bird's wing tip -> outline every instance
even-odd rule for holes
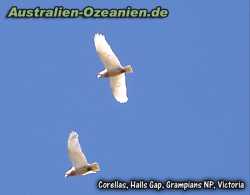
[[[102,35],[99,33],[95,33],[94,37],[95,36],[96,37]]]
[[[70,137],[77,136],[78,136],[78,133],[74,130],[73,129],[70,133]]]
[[[125,99],[119,100],[117,100],[117,101],[122,104],[124,104],[128,102],[128,98]]]
[[[94,39],[102,38],[106,38],[105,37],[102,33],[95,33]]]
[[[76,133],[76,130],[72,129],[71,129],[70,133]]]

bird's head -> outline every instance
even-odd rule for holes
[[[104,77],[103,76],[102,74],[97,74],[97,78],[99,79]]]
[[[75,168],[73,167],[65,173],[65,178],[66,178],[70,176],[75,176],[76,174]]]

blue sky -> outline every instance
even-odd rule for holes
[[[102,178],[110,179],[149,178],[163,179],[168,178],[182,179],[223,178],[238,178],[249,182],[249,0],[208,0],[204,1],[194,0],[170,0],[153,2],[131,1],[83,1],[63,3],[59,1],[47,1],[13,2],[1,1],[0,5],[0,84],[1,94],[0,98],[1,138],[0,146],[1,160],[1,194],[43,195],[48,194],[108,194],[95,188],[96,181]],[[5,18],[7,11],[13,4],[22,7],[52,7],[56,5],[81,8],[89,5],[102,8],[125,7],[129,5],[139,8],[152,8],[158,5],[169,9],[170,15],[167,19],[151,20],[107,20],[61,19],[13,20]],[[96,32],[103,32],[123,64],[133,64],[135,73],[127,76],[129,102],[123,105],[116,102],[112,96],[107,80],[97,80],[96,73],[104,68],[95,52],[93,37]],[[64,173],[71,165],[67,155],[66,141],[71,128],[78,130],[81,144],[90,162],[96,161],[100,163],[101,172],[83,177],[64,179]],[[241,192],[232,192],[228,194],[250,194],[248,189]],[[216,191],[212,194],[222,194],[227,192]],[[146,193],[153,194],[153,190]],[[139,192],[127,192],[134,194]]]

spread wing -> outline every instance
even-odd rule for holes
[[[127,92],[126,86],[125,73],[119,75],[117,76],[108,78],[110,79],[110,84],[112,91],[113,95],[118,102],[122,103],[126,103],[128,101]]]
[[[72,131],[69,136],[68,141],[68,154],[70,159],[72,163],[75,168],[79,168],[87,165],[88,163],[86,158],[81,149],[81,147],[79,143],[78,134],[76,132]]]
[[[108,71],[111,70],[121,67],[122,67],[117,57],[107,42],[104,35],[100,34],[95,34],[94,38],[94,42],[95,44],[96,50],[101,60],[105,67]]]

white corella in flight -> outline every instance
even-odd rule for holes
[[[101,60],[105,67],[104,71],[99,72],[97,76],[99,78],[109,78],[113,96],[117,101],[121,103],[125,103],[128,101],[126,84],[125,73],[132,73],[133,71],[131,65],[128,65],[123,67],[120,62],[119,60],[107,42],[104,35],[100,34],[95,34],[94,39],[96,50]]]
[[[100,171],[100,169],[99,164],[95,162],[91,164],[88,163],[86,158],[82,150],[79,142],[78,135],[75,131],[72,131],[69,136],[68,139],[68,154],[71,161],[73,165],[71,169],[70,169],[65,173],[65,177],[71,176],[86,175],[91,173],[95,173],[99,171]]]

